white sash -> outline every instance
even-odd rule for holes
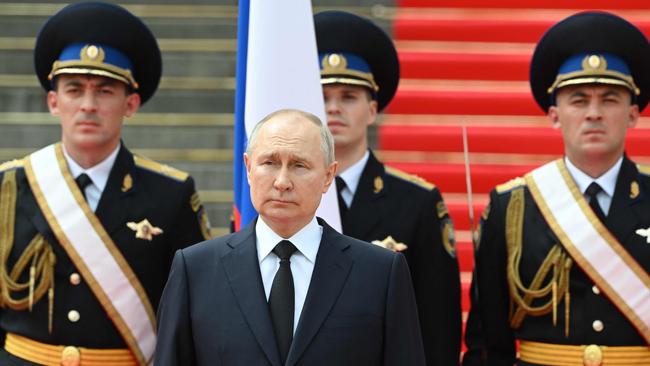
[[[551,228],[567,251],[578,264],[639,331],[650,345],[650,276],[644,270],[630,255],[600,221],[594,213],[571,177],[563,160],[559,159],[544,165],[527,174],[525,178],[530,191],[537,205]]]
[[[58,143],[46,147],[30,155],[25,161],[25,171],[33,193],[51,229],[110,317],[140,364],[147,365],[152,361],[156,342],[155,317],[152,307],[141,284],[112,240],[88,205],[70,173],[63,155],[62,146]]]

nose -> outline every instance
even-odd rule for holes
[[[601,103],[597,100],[593,100],[589,103],[586,116],[587,120],[592,121],[598,121],[602,119],[602,112]]]
[[[289,171],[287,167],[282,167],[279,171],[274,181],[274,188],[281,192],[285,191],[289,191],[292,187],[292,182]]]
[[[326,98],[325,101],[325,105],[326,113],[329,115],[336,115],[340,113],[339,102],[337,98]]]
[[[97,109],[97,102],[95,94],[91,91],[86,91],[83,96],[82,98],[81,109],[83,112],[95,112]]]

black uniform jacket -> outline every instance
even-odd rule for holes
[[[522,283],[528,286],[553,246],[560,242],[546,223],[527,188],[520,181],[513,181],[490,193],[490,206],[486,221],[482,221],[482,233],[476,256],[476,275],[478,286],[478,298],[474,297],[466,336],[469,352],[465,354],[464,365],[513,365],[516,359],[515,346],[516,339],[558,344],[581,345],[637,346],[646,344],[641,335],[620,311],[596,287],[574,260],[570,275],[569,337],[565,337],[565,301],[559,302],[557,310],[557,326],[553,325],[551,313],[539,316],[527,315],[518,329],[514,330],[509,326],[509,295],[506,270],[507,252],[505,237],[507,204],[514,189],[525,189],[525,206],[523,226],[522,256],[519,271]],[[646,271],[650,271],[650,245],[636,230],[650,228],[650,176],[641,173],[633,162],[625,156],[617,180],[614,195],[605,223],[610,231],[630,254]],[[598,320],[603,323],[602,331],[593,323]],[[541,298],[542,303],[548,301],[551,297]],[[527,365],[520,361],[518,365]]]
[[[285,365],[326,366],[336,365],[413,366],[424,365],[424,357],[415,307],[415,302],[406,262],[402,255],[360,241],[338,233],[322,220],[318,219],[323,231],[306,298]],[[255,221],[239,232],[205,242],[177,252],[158,312],[159,337],[155,357],[155,366],[281,365],[268,306],[260,273],[256,244],[255,225]]]
[[[193,180],[187,174],[151,161],[136,165],[132,153],[122,145],[119,152],[96,210],[97,217],[123,255],[142,285],[155,311],[166,281],[174,252],[178,249],[205,240],[205,221],[201,223],[204,213],[196,194]],[[16,167],[17,198],[15,212],[15,235],[12,249],[7,261],[7,271],[11,270],[29,242],[40,232],[56,254],[52,334],[48,333],[48,299],[46,295],[34,304],[32,311],[16,311],[5,307],[0,310],[0,326],[3,332],[10,332],[42,342],[58,345],[71,345],[92,348],[127,348],[126,344],[83,278],[76,286],[69,278],[78,271],[53,233],[37,204],[22,167]],[[129,221],[137,223],[147,218],[152,225],[164,230],[150,241],[136,238],[135,231],[126,226]],[[69,320],[68,313],[73,310],[80,314],[77,322]],[[21,278],[21,282],[28,282],[29,265]],[[7,360],[0,358],[0,364],[8,364]],[[26,296],[26,291],[16,295]],[[0,173],[1,181],[5,172]],[[5,248],[8,243],[0,243]]]
[[[453,226],[440,193],[438,189],[420,178],[392,169],[387,169],[370,151],[370,156],[361,176],[355,195],[342,223],[344,234],[366,241],[383,240],[388,236],[409,247],[403,252],[408,262],[415,292],[425,352],[428,365],[458,365],[461,339],[461,315],[459,267],[455,252]]]

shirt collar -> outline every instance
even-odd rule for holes
[[[621,156],[615,164],[606,172],[599,177],[595,179],[589,176],[578,168],[565,156],[564,160],[567,166],[567,169],[579,188],[580,192],[584,193],[589,185],[593,182],[598,183],[606,194],[612,198],[615,190],[616,181],[622,165],[623,157]]]
[[[363,171],[369,158],[369,152],[367,149],[362,158],[343,172],[338,175],[346,182],[346,186],[354,196],[360,180]]]
[[[83,173],[86,173],[92,181],[92,182],[102,193],[106,185],[111,170],[116,160],[121,144],[118,145],[103,161],[88,169],[83,169],[68,153],[64,145],[63,146],[63,150],[65,158],[73,178],[76,178]]]
[[[283,240],[289,240],[312,264],[315,263],[316,257],[319,247],[322,235],[323,228],[318,224],[315,215],[312,220],[304,227],[290,238],[285,239],[274,232],[264,221],[260,216],[256,223],[256,232],[258,260],[260,262],[269,255],[277,244]]]

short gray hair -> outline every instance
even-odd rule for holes
[[[303,111],[295,109],[282,109],[271,113],[265,117],[255,125],[248,140],[248,144],[245,152],[250,155],[255,147],[258,133],[263,124],[276,117],[293,115],[304,118],[319,127],[320,133],[320,146],[324,156],[326,166],[330,165],[335,161],[334,152],[334,139],[329,129],[316,115]]]

